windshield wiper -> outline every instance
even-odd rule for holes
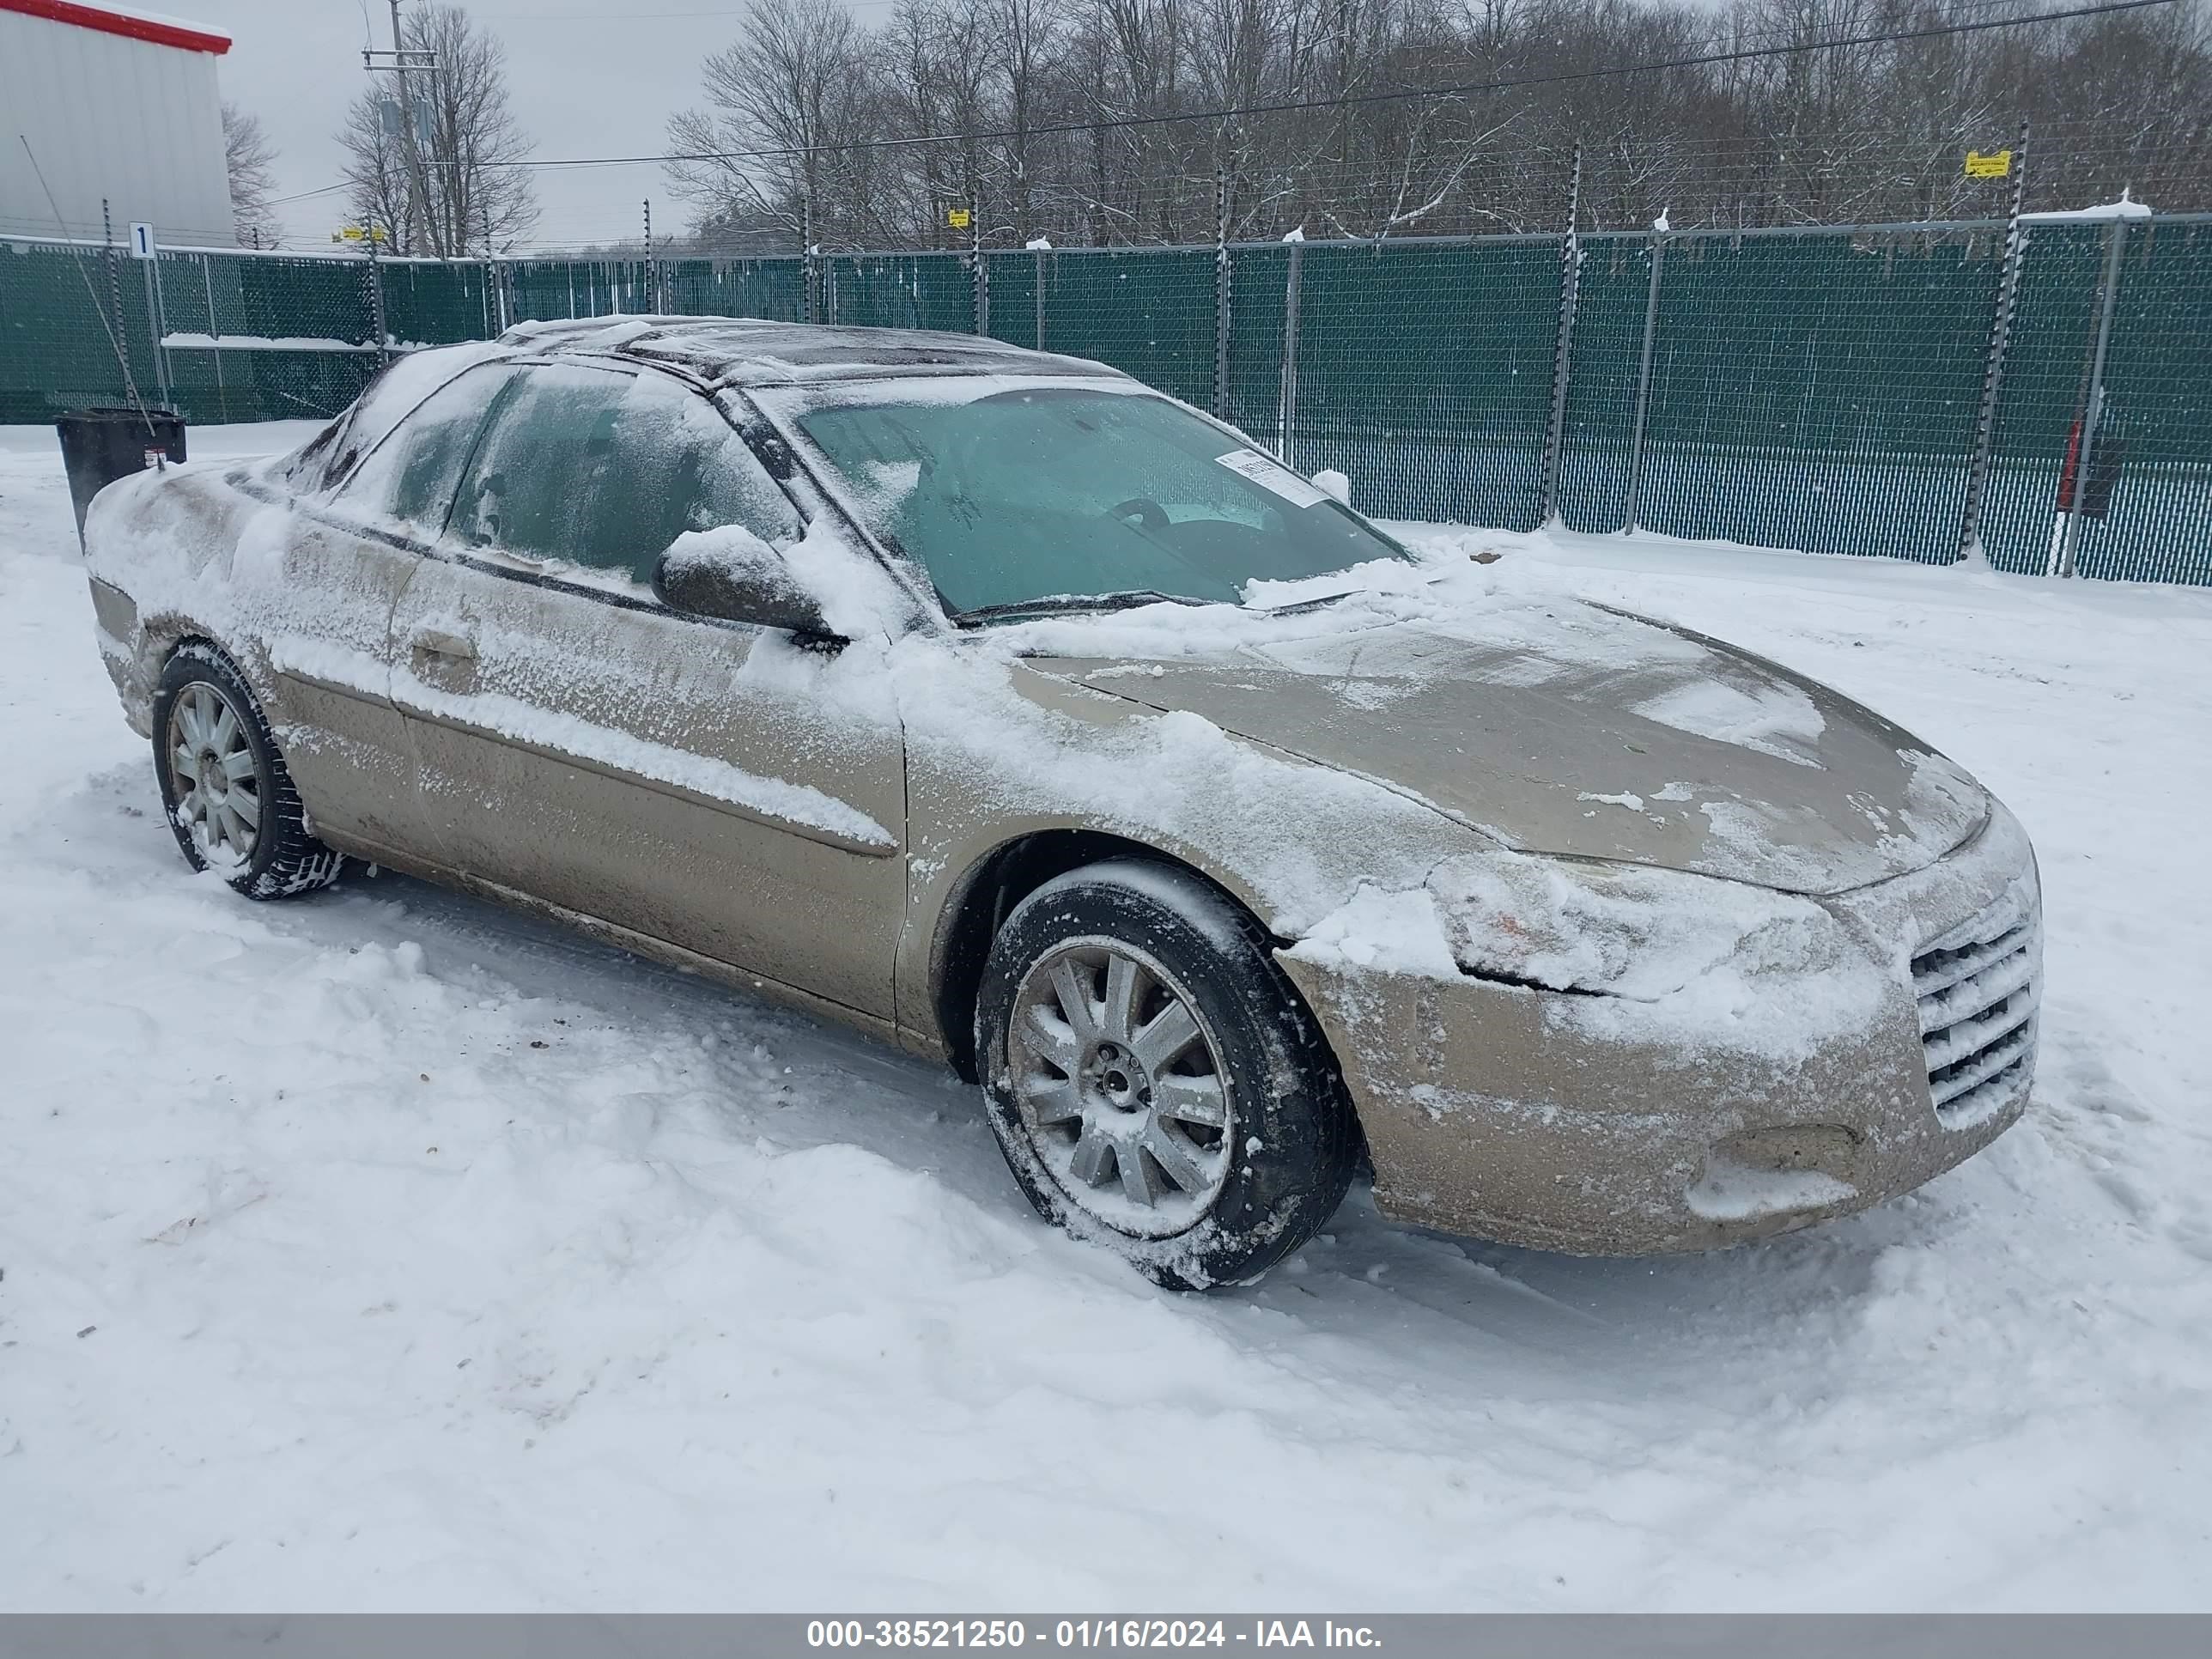
[[[1198,606],[1214,602],[1149,589],[1118,591],[1095,595],[1060,595],[986,605],[957,612],[954,620],[962,623],[1089,611],[1119,611],[1161,603]]]
[[[1319,609],[1368,590],[1355,587],[1272,607],[1255,607],[1261,614],[1271,617],[1281,617],[1302,615]]]

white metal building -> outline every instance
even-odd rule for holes
[[[131,8],[85,0],[0,0],[0,236],[99,238],[102,233],[101,202],[106,198],[118,242],[134,221],[152,222],[161,244],[228,246],[234,244],[216,64],[232,42],[222,32]]]

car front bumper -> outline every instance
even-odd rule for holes
[[[2025,1110],[2034,1059],[2035,1006],[2041,991],[2040,901],[2032,848],[2018,823],[1997,805],[1978,837],[1923,870],[1820,902],[1890,985],[1872,1019],[1782,1051],[1740,1045],[1723,1030],[1658,1034],[1621,1018],[1623,999],[1537,989],[1466,975],[1451,981],[1278,956],[1328,1036],[1368,1138],[1379,1208],[1395,1218],[1500,1242],[1589,1255],[1629,1255],[1717,1248],[1849,1213],[1914,1188],[1988,1145]],[[2014,989],[1975,1017],[1946,1024],[1960,1006],[2017,980]],[[1942,990],[1928,988],[1978,965],[1974,950],[2004,959]],[[1784,1000],[1806,995],[1803,980],[1778,980],[1770,994]],[[1993,939],[1947,952],[1934,947],[1983,933]]]

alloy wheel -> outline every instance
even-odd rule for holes
[[[170,810],[210,865],[242,865],[251,861],[258,842],[264,805],[260,770],[241,714],[220,688],[203,679],[185,684],[171,705],[166,734],[172,796]]]
[[[1215,1039],[1195,1001],[1157,961],[1121,940],[1088,939],[1066,941],[1033,963],[1017,992],[1009,1035],[1009,1060],[1024,1126],[1044,1164],[1070,1200],[1121,1231],[1159,1237],[1182,1231],[1207,1213],[1230,1171],[1234,1097]]]

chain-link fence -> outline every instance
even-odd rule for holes
[[[1528,528],[1547,522],[1948,563],[1976,546],[2000,569],[2212,584],[2212,215],[2166,215],[1965,222],[1876,227],[1730,228],[1152,247],[998,249],[678,260],[563,258],[444,262],[179,251],[137,262],[100,246],[0,240],[0,422],[48,421],[64,409],[138,397],[170,403],[196,423],[334,414],[394,350],[495,335],[519,320],[642,313],[729,315],[961,331],[1104,362],[1229,419],[1302,469],[1348,472],[1359,505],[1376,514]]]

